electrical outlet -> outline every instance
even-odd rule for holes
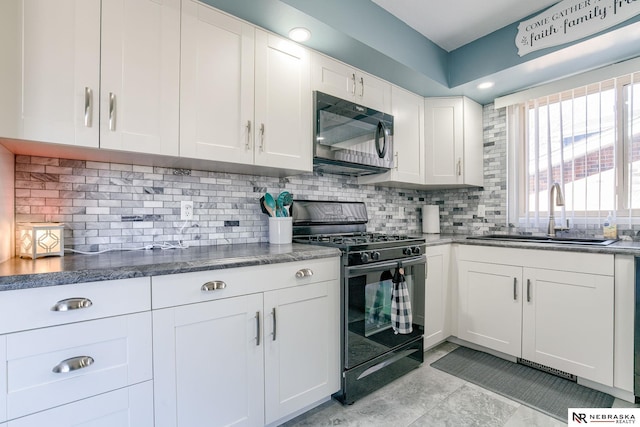
[[[480,218],[484,218],[486,213],[485,210],[485,205],[478,205],[477,217]]]
[[[398,214],[399,219],[404,219],[405,217],[405,207],[401,206],[399,208],[399,216]]]
[[[192,220],[193,218],[193,201],[181,201],[181,220]]]

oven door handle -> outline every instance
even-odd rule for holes
[[[348,267],[345,268],[345,273],[347,277],[352,277],[357,276],[361,274],[373,271],[381,271],[397,267],[400,263],[403,266],[408,266],[422,264],[426,264],[426,255],[421,255],[423,256],[409,258],[405,258],[387,262]]]

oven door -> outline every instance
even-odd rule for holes
[[[359,266],[347,267],[345,272],[343,333],[344,341],[344,352],[343,357],[345,369],[351,369],[419,338],[423,335],[424,304],[426,269],[426,257],[420,256],[412,258]],[[400,265],[403,269],[411,305],[412,323],[412,332],[405,334],[396,334],[392,328],[391,317],[391,300],[394,272]]]

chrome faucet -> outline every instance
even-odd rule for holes
[[[554,182],[551,187],[549,191],[549,219],[547,235],[551,236],[555,236],[557,231],[568,230],[568,227],[556,227],[554,212],[554,204],[553,195],[555,189],[556,197],[555,204],[558,206],[564,206],[565,202],[563,192],[558,182]]]

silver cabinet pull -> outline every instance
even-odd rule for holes
[[[52,372],[57,373],[66,373],[89,367],[91,365],[94,363],[94,359],[89,356],[78,356],[61,361],[60,363],[53,367]]]
[[[304,268],[299,270],[295,273],[295,277],[297,278],[310,277],[314,274],[312,270],[308,268]]]
[[[360,97],[363,98],[364,96],[364,82],[363,77],[360,78],[361,92]]]
[[[352,78],[353,86],[352,95],[354,95],[355,97],[356,91],[356,74],[354,73],[352,73]]]
[[[399,155],[397,151],[396,151],[394,155],[394,161],[395,163],[394,168],[397,172],[399,169],[398,161]]]
[[[462,171],[461,158],[459,158],[457,164],[457,172],[458,176],[460,176],[462,175]]]
[[[68,298],[70,299],[59,300],[55,305],[51,307],[51,311],[61,312],[88,308],[92,306],[93,304],[91,300],[87,298]]]
[[[201,290],[202,291],[206,292],[225,289],[227,286],[226,282],[214,280],[216,281],[210,281],[202,285]]]
[[[246,150],[250,150],[251,148],[251,126],[252,124],[250,119],[247,123],[246,127],[247,133]]]
[[[109,95],[109,130],[111,131],[115,131],[116,129],[116,97],[114,93],[110,92]]]
[[[272,310],[273,322],[273,341],[276,341],[277,321],[276,316],[276,310],[275,306]]]
[[[258,310],[256,313],[256,328],[257,332],[256,341],[256,346],[260,346],[261,337],[260,318],[260,313]]]
[[[531,297],[530,293],[531,283],[530,279],[527,279],[527,302],[529,302],[531,301]]]
[[[514,277],[513,284],[513,297],[514,301],[517,300],[517,278]]]
[[[265,127],[264,123],[261,123],[260,128],[260,145],[259,147],[260,151],[264,152],[264,143]]]
[[[84,123],[85,127],[92,127],[93,107],[93,96],[91,88],[85,86],[84,101],[85,99],[84,118]]]

